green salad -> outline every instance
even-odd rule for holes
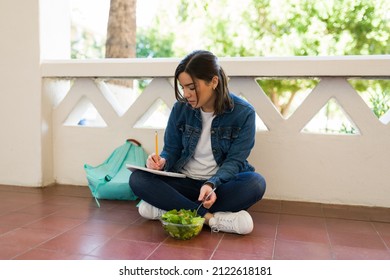
[[[169,233],[173,237],[179,239],[186,240],[190,239],[198,234],[201,230],[203,226],[205,219],[197,215],[196,210],[187,210],[183,209],[179,210],[174,209],[167,212],[163,214],[161,218],[163,225],[165,231]]]

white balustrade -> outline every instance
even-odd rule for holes
[[[267,179],[266,198],[275,199],[343,204],[390,207],[390,174],[388,166],[390,158],[390,111],[379,120],[349,82],[348,78],[379,79],[390,79],[390,56],[352,56],[344,57],[242,58],[223,58],[221,63],[230,78],[229,86],[231,91],[246,98],[255,108],[263,127],[257,131],[255,146],[249,160]],[[167,114],[175,101],[172,83],[172,78],[178,59],[109,59],[103,60],[69,61],[43,61],[41,70],[43,79],[45,121],[52,136],[46,148],[52,158],[53,180],[62,184],[86,185],[86,181],[83,164],[99,165],[118,146],[129,138],[138,139],[149,153],[153,151],[155,129],[159,132],[161,149]],[[320,81],[289,118],[283,118],[255,80],[257,78],[298,79],[316,78]],[[351,135],[335,135],[308,133],[304,129],[313,118],[329,100],[335,100],[356,127],[358,133]],[[133,93],[120,97],[116,96],[105,79],[130,78],[136,81],[147,79],[151,80],[141,94]],[[88,125],[78,125],[81,114],[96,114],[95,122]],[[156,112],[162,103],[167,105],[162,112]]]

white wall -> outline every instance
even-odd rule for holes
[[[28,1],[14,0],[1,0],[0,5],[0,32],[1,36],[0,53],[0,125],[1,129],[0,144],[0,170],[1,184],[32,186],[40,186],[42,182],[41,143],[41,86],[39,44],[39,0]]]
[[[70,49],[69,42],[70,32],[68,0],[30,0],[26,1],[16,0],[0,0],[0,32],[1,36],[0,53],[0,126],[2,130],[0,140],[0,184],[30,186],[40,186],[50,184],[53,180],[51,139],[52,135],[50,130],[51,114],[47,109],[51,106],[43,106],[45,101],[42,97],[40,59],[70,58]]]

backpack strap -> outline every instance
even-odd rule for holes
[[[140,142],[135,139],[131,138],[130,138],[125,141],[127,142],[132,142],[138,146],[141,147],[142,146]]]
[[[127,141],[125,144],[117,148],[114,152],[109,160],[111,165],[111,167],[109,171],[108,169],[108,173],[105,177],[105,181],[108,182],[117,174],[123,162],[126,158],[129,151],[131,149],[132,143]]]

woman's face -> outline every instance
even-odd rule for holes
[[[194,108],[202,108],[203,111],[208,112],[214,112],[214,105],[216,97],[214,88],[218,85],[218,77],[215,75],[211,82],[205,82],[207,81],[197,79],[193,81],[190,75],[186,72],[182,72],[178,77],[179,82],[182,89],[184,98],[186,98],[187,102]]]

